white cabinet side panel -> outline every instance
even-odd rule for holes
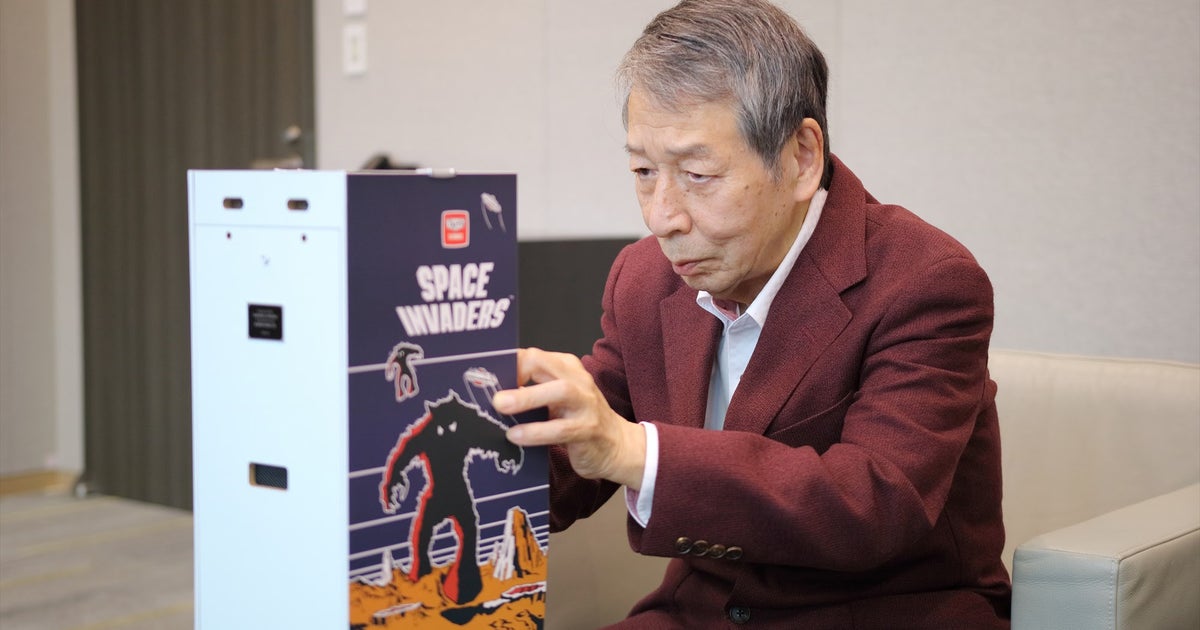
[[[199,173],[192,174],[192,254],[193,436],[197,628],[335,628],[347,625],[347,453],[345,177],[341,174],[303,173]],[[255,308],[280,313],[278,339],[252,337]],[[252,483],[251,464],[286,469],[286,490]],[[224,197],[242,197],[244,207],[234,212],[222,206]],[[287,199],[307,199],[309,210],[288,212]]]

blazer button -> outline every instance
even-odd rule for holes
[[[740,625],[748,623],[751,617],[750,611],[747,607],[735,606],[728,609],[728,618],[734,623]]]
[[[719,544],[713,544],[708,551],[708,556],[712,558],[721,559],[727,552],[726,546]]]
[[[693,543],[692,549],[692,553],[697,556],[704,556],[708,551],[710,547],[709,543],[703,540],[698,540]]]
[[[691,551],[693,544],[690,538],[684,537],[679,537],[675,543],[676,551],[680,554],[685,555]]]
[[[742,548],[738,546],[729,546],[725,553],[725,558],[729,560],[737,560],[741,558],[743,554]]]

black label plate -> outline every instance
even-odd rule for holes
[[[261,339],[282,340],[283,336],[283,311],[281,306],[249,304],[248,308],[249,338]]]

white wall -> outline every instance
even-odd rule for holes
[[[621,124],[615,113],[610,69],[655,10],[654,3],[631,0],[609,3],[547,2],[540,0],[515,0],[494,3],[468,0],[371,2],[365,19],[342,17],[340,0],[316,1],[317,164],[323,168],[356,168],[372,153],[383,149],[397,159],[466,170],[518,171],[522,238],[637,234],[643,229],[636,212],[631,213]],[[369,70],[363,76],[346,76],[341,72],[342,25],[354,22],[367,22]]]
[[[1026,349],[1200,361],[1200,4],[1194,0],[1055,2],[1008,0],[1001,2],[914,1],[901,3],[865,1],[841,3],[833,145],[878,196],[907,206],[968,244],[990,273],[996,290],[996,345]]]
[[[80,284],[77,126],[73,10],[72,0],[0,0],[0,476],[38,470],[81,471],[83,467],[81,303]]]
[[[996,289],[996,346],[1048,351],[1200,361],[1200,3],[1190,0],[1043,2],[1036,0],[978,1],[790,0],[779,3],[800,20],[828,56],[832,75],[830,114],[832,147],[881,199],[908,207],[969,245],[989,272]],[[341,0],[317,0],[317,143],[321,168],[353,168],[378,149],[428,165],[519,172],[522,239],[644,235],[626,170],[611,71],[645,23],[671,1],[622,0],[590,3],[540,0],[482,3],[467,0],[371,2],[364,17],[344,17]],[[362,76],[345,76],[340,70],[342,25],[356,21],[368,25],[369,70]]]
[[[979,257],[997,285],[997,346],[1040,350],[1200,361],[1200,5],[1192,0],[1072,3],[845,0],[835,2],[791,0],[780,3],[801,20],[829,58],[833,76],[830,113],[832,145],[880,198],[905,205],[962,239]],[[611,75],[622,53],[665,0],[615,0],[599,3],[540,0],[503,2],[375,0],[361,19],[342,16],[342,0],[316,0],[319,166],[352,169],[378,149],[425,164],[520,172],[523,239],[636,236],[644,233],[629,184]],[[0,476],[35,469],[83,469],[79,240],[73,8],[71,0],[0,0]],[[341,27],[351,21],[368,26],[370,68],[364,76],[341,74]]]

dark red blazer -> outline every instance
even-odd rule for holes
[[[673,273],[653,237],[623,249],[613,265],[603,298],[603,337],[584,361],[614,410],[630,420],[654,422],[661,440],[652,518],[644,529],[629,519],[630,544],[637,553],[673,557],[661,586],[638,604],[622,627],[727,627],[733,618],[759,628],[1007,628],[1010,583],[1000,557],[1003,546],[999,428],[987,361],[993,316],[992,289],[985,274],[964,246],[900,207],[878,203],[844,164],[834,158],[832,183],[820,221],[771,306],[759,342],[729,406],[723,431],[703,430],[709,379],[721,326],[695,303],[696,293]],[[613,483],[583,480],[572,472],[563,452],[554,452],[551,483],[552,529],[559,530],[595,511],[617,489]]]

